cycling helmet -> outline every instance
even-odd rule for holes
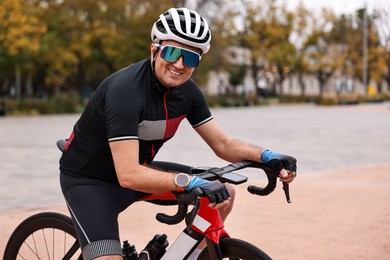
[[[172,8],[160,15],[158,20],[153,25],[151,33],[151,38],[154,43],[159,43],[164,40],[173,40],[202,50],[202,53],[207,53],[210,48],[211,35],[207,21],[195,11],[184,8]]]

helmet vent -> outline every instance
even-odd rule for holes
[[[159,20],[155,22],[151,32],[151,37],[154,42],[158,40],[173,40],[201,49],[203,53],[209,52],[211,35],[207,21],[196,12],[185,8],[172,8],[161,15]]]

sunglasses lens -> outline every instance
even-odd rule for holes
[[[166,60],[170,62],[176,62],[182,55],[184,60],[184,64],[189,67],[197,67],[199,63],[200,57],[199,55],[194,52],[183,49],[178,47],[168,46],[164,46],[161,52],[161,57]]]
[[[170,62],[176,62],[179,58],[181,55],[181,50],[178,48],[177,48],[170,46],[164,46],[161,53],[161,57],[166,60]]]

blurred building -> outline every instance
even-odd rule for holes
[[[250,60],[251,54],[249,49],[238,47],[229,47],[226,52],[226,57],[231,66],[246,66],[247,69],[241,85],[235,86],[230,85],[230,74],[226,71],[210,71],[208,80],[205,91],[207,95],[212,96],[224,95],[233,93],[246,95],[256,93],[269,93],[298,96],[302,95],[303,89],[302,85],[304,85],[304,92],[305,96],[318,96],[320,93],[320,85],[316,76],[312,74],[306,74],[300,79],[294,71],[288,71],[285,73],[290,73],[283,82],[280,87],[279,80],[279,76],[273,68],[269,68],[264,60],[258,62],[257,83],[255,81],[251,67],[251,62]],[[344,93],[351,93],[359,95],[371,94],[381,92],[389,92],[390,88],[384,80],[380,85],[374,81],[368,82],[368,90],[366,90],[363,83],[359,80],[344,74],[340,71],[336,71],[325,84],[323,88],[323,94],[336,95]],[[336,55],[343,50],[339,49],[343,46],[334,46],[328,49]]]

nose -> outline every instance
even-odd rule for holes
[[[182,55],[181,58],[180,56],[176,62],[174,62],[174,66],[177,68],[184,68],[184,59]]]

